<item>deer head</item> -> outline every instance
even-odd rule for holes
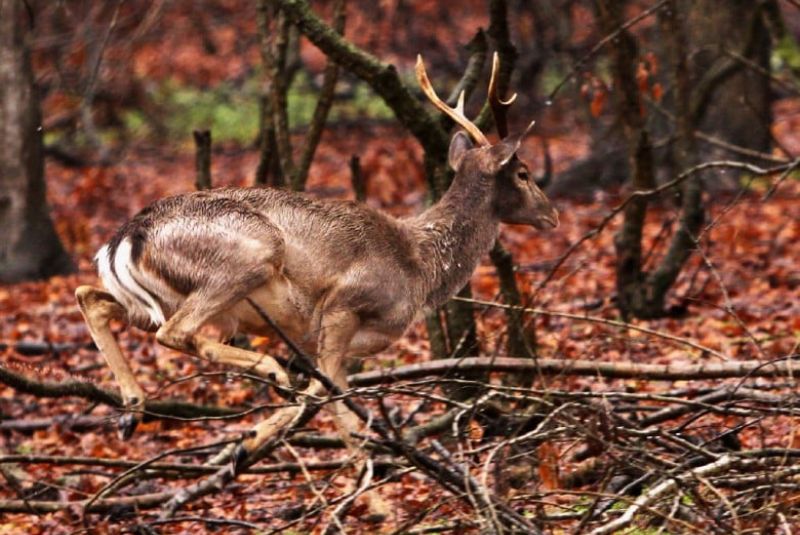
[[[433,104],[451,118],[469,134],[458,132],[452,137],[447,161],[459,177],[467,176],[474,180],[489,181],[493,201],[493,208],[496,218],[504,223],[532,225],[539,229],[555,228],[558,224],[558,212],[535,182],[526,163],[517,156],[521,144],[536,122],[531,122],[522,133],[509,137],[507,125],[507,110],[516,98],[516,94],[504,101],[498,94],[497,81],[500,60],[495,52],[489,89],[488,98],[500,139],[498,143],[492,145],[480,130],[464,113],[464,92],[460,95],[455,108],[449,106],[437,96],[427,76],[421,55],[417,58],[416,72],[420,87]]]

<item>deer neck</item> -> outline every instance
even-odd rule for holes
[[[460,179],[457,175],[451,186],[440,201],[418,216],[408,221],[417,239],[423,274],[420,284],[426,307],[435,307],[444,303],[466,284],[481,258],[491,247],[497,236],[499,221],[493,214],[491,208],[492,196],[489,184],[475,184],[475,179]]]

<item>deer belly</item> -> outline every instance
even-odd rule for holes
[[[313,307],[310,300],[306,298],[281,277],[275,277],[270,282],[251,293],[248,297],[281,328],[286,335],[299,345],[304,346],[308,345],[310,319],[312,315]],[[236,305],[232,311],[239,323],[238,330],[245,333],[254,334],[271,334],[272,330],[259,313],[246,299]]]
[[[349,356],[360,357],[370,356],[383,350],[390,346],[400,335],[396,333],[388,333],[373,329],[361,329],[355,335],[350,343],[349,352]]]

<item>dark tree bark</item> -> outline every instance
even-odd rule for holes
[[[670,111],[647,115],[645,98],[637,84],[637,64],[640,60],[636,39],[627,30],[620,32],[611,47],[618,121],[623,125],[629,157],[630,186],[634,190],[646,190],[655,187],[656,169],[663,169],[673,178],[700,160],[730,158],[729,154],[709,145],[701,147],[695,138],[697,132],[709,133],[726,143],[765,153],[770,141],[769,82],[768,78],[769,41],[761,5],[737,2],[712,3],[669,0],[659,15],[665,61],[665,81],[670,90],[665,106]],[[642,231],[649,202],[644,196],[634,199],[625,208],[625,222],[615,238],[617,254],[617,294],[620,311],[627,317],[652,318],[683,312],[685,306],[667,307],[667,295],[693,252],[705,219],[704,187],[720,185],[719,174],[710,171],[702,175],[692,175],[680,185],[680,215],[670,244],[660,261],[648,272],[643,267]],[[622,27],[624,2],[598,0],[598,14],[607,35]],[[654,131],[673,140],[660,154],[654,151],[651,140]],[[722,187],[739,186],[736,180]]]
[[[734,145],[768,153],[771,145],[770,127],[772,121],[770,79],[764,74],[770,71],[771,42],[766,20],[767,3],[748,0],[730,0],[723,2],[712,0],[699,0],[690,2],[683,0],[677,4],[686,12],[687,41],[691,44],[688,66],[694,87],[688,118],[697,129]],[[731,153],[718,147],[708,145],[701,147],[706,159],[722,159],[730,157]],[[706,177],[707,185],[714,189],[720,177]],[[720,183],[721,188],[739,185]],[[728,174],[728,180],[734,179],[737,174]]]
[[[295,161],[288,116],[288,93],[296,72],[300,69],[298,31],[278,5],[267,0],[260,0],[257,5],[257,19],[262,59],[266,73],[266,94],[261,104],[262,112],[260,132],[261,157],[256,175],[256,184],[286,185],[297,191],[304,191],[313,158],[321,138],[328,115],[333,104],[340,65],[329,58],[324,72],[321,91],[310,123],[307,129],[300,158]],[[346,18],[345,0],[335,0],[332,28],[339,36],[344,33]]]
[[[726,0],[680,0],[671,4],[670,10],[660,9],[656,14],[661,20],[671,9],[675,11],[685,29],[685,51],[691,97],[688,118],[693,134],[701,132],[740,148],[766,153],[770,152],[771,90],[769,77],[771,46],[769,27],[776,27],[774,1]],[[632,173],[626,154],[627,141],[619,120],[603,117],[590,121],[592,145],[591,154],[560,174],[548,190],[551,195],[591,198],[594,191],[622,185],[624,177]],[[658,177],[670,177],[681,170],[672,158],[674,151],[663,141],[676,130],[671,118],[659,113],[650,113],[647,122],[653,145],[655,170]],[[644,52],[655,52],[661,66],[673,64],[671,49],[673,38],[668,28],[661,25],[635,31],[645,39]],[[742,151],[736,151],[698,139],[697,154],[705,160],[734,158],[747,160]],[[656,76],[667,91],[661,106],[673,116],[679,114],[674,105],[673,74],[668,68],[661,68]],[[737,172],[724,175],[707,175],[703,177],[704,186],[711,190],[730,189],[739,185]]]
[[[41,114],[25,39],[26,29],[30,25],[24,20],[23,3],[17,0],[0,0],[0,283],[10,283],[25,280],[43,278],[72,271],[73,266],[56,233],[46,204],[41,121]]]
[[[193,134],[196,150],[196,175],[195,186],[197,190],[207,190],[212,188],[211,165],[211,134],[210,130],[194,130]]]

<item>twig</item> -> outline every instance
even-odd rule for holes
[[[470,302],[478,305],[505,309],[512,308],[524,313],[535,314],[554,317],[560,317],[580,321],[603,324],[637,331],[671,341],[681,345],[685,345],[717,357],[724,361],[730,360],[729,356],[695,342],[689,339],[622,321],[584,315],[553,311],[544,309],[520,307],[482,300],[471,299]],[[466,300],[466,299],[456,297],[455,299]]]
[[[393,111],[400,122],[409,129],[421,144],[428,155],[447,155],[448,137],[434,117],[402,82],[395,66],[383,62],[345,39],[313,13],[307,1],[303,0],[274,0],[274,2],[311,42],[342,67],[348,70],[369,84]]]
[[[353,154],[349,161],[349,166],[351,177],[352,186],[354,191],[355,197],[358,202],[365,202],[367,197],[366,182],[360,162],[359,155]]]
[[[552,101],[565,84],[573,78],[585,64],[590,59],[595,55],[606,45],[620,35],[623,31],[656,12],[664,6],[668,0],[662,0],[641,13],[618,26],[614,31],[610,32],[604,37],[587,53],[576,61],[575,65],[569,73],[557,84],[548,97],[548,101]]]
[[[377,443],[388,448],[394,453],[404,457],[435,480],[444,488],[460,497],[476,493],[469,480],[465,481],[461,476],[424,453],[414,448],[401,439],[393,439],[385,422],[373,419],[363,407],[352,400],[350,396],[344,396],[340,388],[314,366],[313,362],[258,304],[247,298],[249,303],[263,320],[274,329],[295,354],[293,361],[300,369],[316,379],[334,396],[343,396],[342,401],[355,415],[365,423],[366,427],[376,432],[382,438]],[[492,506],[496,507],[503,524],[510,528],[523,530],[530,533],[541,533],[537,528],[503,501],[495,498]],[[459,362],[470,359],[454,359]]]
[[[342,521],[346,513],[358,497],[366,492],[371,484],[373,476],[373,463],[372,459],[368,458],[365,464],[365,468],[360,485],[347,496],[342,501],[334,510],[332,514],[333,522],[325,532],[326,535],[331,534],[331,528],[334,524],[343,534],[345,532]]]
[[[724,455],[714,462],[688,471],[676,477],[668,479],[652,488],[635,500],[622,516],[592,531],[590,535],[604,535],[622,530],[632,522],[636,514],[642,509],[648,507],[654,502],[676,488],[679,483],[683,484],[688,483],[695,479],[712,475],[728,469],[735,463],[736,459],[730,455]]]
[[[586,233],[569,247],[555,262],[543,280],[538,284],[533,293],[533,298],[552,279],[557,271],[579,246],[590,239],[595,237],[630,203],[637,198],[643,197],[647,198],[655,196],[680,184],[696,173],[713,168],[728,168],[744,170],[758,176],[768,176],[796,168],[800,163],[800,159],[799,159],[769,168],[763,168],[750,163],[726,160],[721,160],[701,163],[682,172],[675,178],[655,188],[647,190],[639,190],[632,192],[619,204],[612,209],[600,222],[597,226]]]
[[[153,526],[189,522],[199,522],[211,526],[231,526],[249,529],[257,532],[262,528],[257,524],[234,519],[216,518],[197,516],[180,516],[167,519],[156,519],[145,523],[149,526]]]
[[[300,191],[304,190],[310,166],[322,135],[324,126],[333,103],[335,87],[337,82],[339,67],[337,63],[329,58],[327,61],[323,76],[323,82],[318,99],[305,139],[303,150],[299,163],[295,169],[290,182],[291,187],[295,190]],[[334,8],[334,17],[333,28],[339,35],[344,33],[346,18],[346,7],[345,0],[336,0]]]
[[[143,461],[97,457],[92,457],[27,454],[11,454],[7,455],[0,455],[0,464],[46,464],[54,466],[69,465],[103,466],[107,467],[130,468],[141,466]],[[298,463],[279,463],[271,465],[246,468],[243,473],[253,474],[294,473],[299,473],[304,470],[311,471],[324,471],[340,469],[350,463],[349,459],[313,462],[305,462],[302,466]],[[147,470],[158,470],[180,472],[190,474],[210,474],[226,466],[220,465],[177,463],[162,463],[154,462],[146,465]],[[398,466],[398,463],[380,462],[376,464],[382,468]],[[314,444],[303,444],[307,447]],[[286,443],[296,442],[291,440]]]
[[[211,168],[211,134],[210,130],[194,130],[193,135],[196,148],[196,177],[195,186],[198,191],[203,190],[207,190],[212,188]]]
[[[100,489],[89,499],[84,503],[82,515],[86,514],[87,510],[107,492],[114,488],[118,482],[128,478],[132,474],[139,470],[146,468],[159,460],[172,455],[189,453],[201,451],[229,444],[239,439],[229,440],[221,441],[205,445],[188,448],[179,448],[168,450],[139,463],[118,475]]]
[[[117,0],[111,20],[105,31],[99,47],[96,51],[96,57],[83,92],[83,99],[80,106],[81,115],[86,133],[93,145],[100,150],[101,154],[100,159],[102,161],[106,160],[105,149],[102,142],[97,135],[91,110],[92,103],[94,98],[95,86],[104,54],[108,44],[111,34],[116,27],[120,8],[123,4],[122,0]]]

